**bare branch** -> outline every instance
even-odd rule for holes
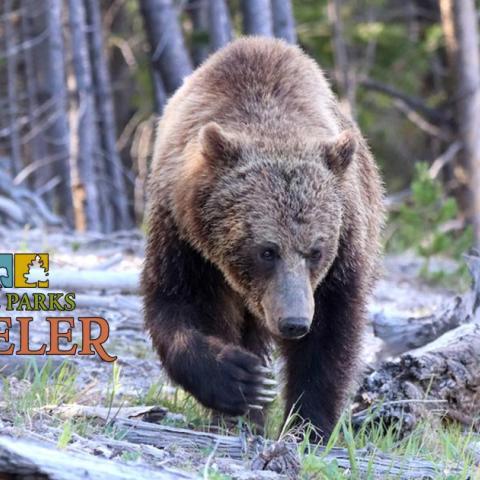
[[[420,114],[430,123],[434,125],[449,125],[449,118],[440,110],[429,107],[420,98],[405,94],[394,87],[371,79],[365,78],[360,80],[359,84],[366,89],[376,91],[401,101],[404,104],[412,110]]]

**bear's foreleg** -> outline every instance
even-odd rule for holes
[[[179,325],[168,333],[161,328],[151,329],[153,342],[158,351],[164,367],[172,380],[181,386],[205,406],[227,415],[244,415],[252,404],[260,406],[267,400],[262,398],[263,380],[260,358],[239,346],[233,344],[218,336],[206,335],[196,329],[183,326],[194,316],[198,314],[198,305],[191,309],[185,306],[173,308],[163,305],[161,316],[174,320]],[[190,310],[188,317],[183,316]]]
[[[258,408],[271,401],[262,365],[262,359],[241,345],[240,327],[231,317],[243,318],[243,312],[238,311],[232,303],[229,288],[216,268],[205,260],[187,244],[181,241],[167,215],[161,211],[152,216],[158,222],[163,221],[162,228],[153,229],[149,238],[142,280],[144,295],[145,323],[151,335],[153,343],[169,376],[207,407],[231,415],[245,414],[251,407]]]

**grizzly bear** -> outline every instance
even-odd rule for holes
[[[243,37],[213,55],[189,77],[170,100],[159,123],[149,183],[149,202],[146,256],[142,277],[146,325],[168,376],[208,408],[230,415],[243,415],[272,401],[264,372],[271,345],[276,344],[285,364],[285,414],[312,423],[318,440],[329,436],[348,392],[358,353],[367,298],[375,277],[383,215],[382,202],[383,188],[375,162],[355,123],[342,112],[320,68],[297,47],[272,39]]]

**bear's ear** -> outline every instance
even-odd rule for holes
[[[329,169],[336,174],[343,174],[353,159],[357,147],[357,143],[354,132],[350,130],[345,130],[338,135],[337,138],[325,145],[325,161]]]
[[[224,165],[236,160],[240,152],[240,146],[237,139],[232,135],[226,132],[215,122],[210,122],[200,130],[199,137],[203,155],[212,166],[219,166]]]

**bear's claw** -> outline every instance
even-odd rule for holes
[[[266,386],[278,386],[278,382],[274,379],[267,378],[263,378],[261,383]]]
[[[258,373],[265,374],[271,374],[272,372],[273,371],[269,368],[262,365],[259,365],[255,367],[255,369]]]

